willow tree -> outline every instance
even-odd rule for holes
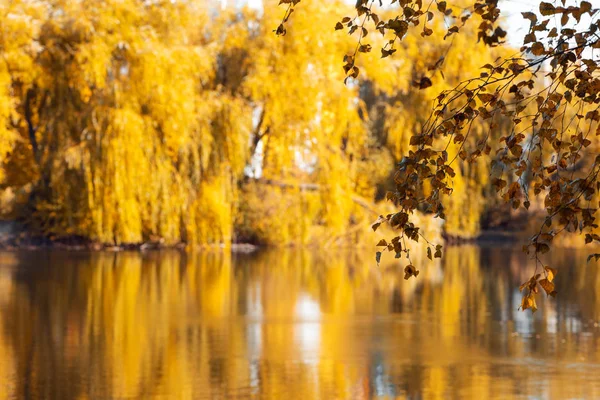
[[[27,156],[11,158],[10,154],[16,149],[17,154],[27,154],[31,152],[31,148],[27,139],[29,131],[24,123],[20,121],[16,113],[23,87],[30,86],[37,75],[38,69],[36,68],[34,54],[36,50],[33,38],[39,30],[44,10],[41,4],[32,3],[24,1],[2,1],[0,5],[0,18],[2,22],[0,29],[0,52],[2,56],[0,60],[0,164],[11,163],[23,166],[21,173],[15,173],[9,168],[0,168],[0,183],[9,182],[22,186],[31,180],[31,172],[28,167]],[[0,200],[0,210],[8,205],[4,197],[14,197],[15,193],[11,190],[4,194]]]
[[[32,71],[25,77],[10,71],[10,85],[3,85],[2,90],[10,89],[15,103],[11,135],[30,150],[30,154],[14,151],[6,162],[15,176],[34,169],[29,206],[45,232],[62,235],[81,235],[101,242],[118,244],[160,239],[168,243],[187,241],[193,244],[228,243],[232,236],[232,209],[235,198],[235,180],[242,172],[245,162],[250,119],[243,102],[223,91],[218,81],[218,58],[221,44],[220,35],[225,27],[221,19],[212,20],[208,3],[183,2],[99,1],[74,2],[57,0],[39,3],[39,10],[25,3],[10,3],[4,8],[31,31],[18,32],[18,24],[3,26],[2,53],[10,55],[11,46],[28,47],[14,58],[19,71]],[[11,34],[20,36],[20,41],[10,40]],[[5,71],[0,68],[0,76],[8,79]]]
[[[474,163],[484,155],[493,152],[500,156],[494,163],[501,163],[500,173],[493,177],[497,190],[512,207],[530,209],[532,196],[542,196],[547,219],[524,249],[532,252],[536,260],[536,270],[529,281],[520,286],[525,292],[521,307],[536,310],[535,295],[541,287],[548,295],[555,295],[553,280],[556,271],[542,263],[539,255],[548,251],[554,238],[563,231],[578,231],[585,234],[585,242],[599,242],[600,238],[596,231],[597,192],[600,188],[600,161],[592,133],[598,131],[600,92],[598,61],[592,51],[599,47],[600,14],[588,0],[570,4],[565,0],[553,3],[539,1],[539,13],[528,12],[522,13],[531,25],[519,53],[482,66],[483,70],[478,76],[467,77],[451,89],[440,92],[434,104],[430,117],[421,129],[415,131],[410,140],[411,149],[399,165],[396,190],[388,196],[400,207],[400,212],[379,218],[377,224],[388,222],[400,229],[399,238],[418,238],[417,229],[410,221],[412,213],[422,204],[437,217],[446,218],[444,196],[452,193],[453,163],[456,159],[445,146],[438,146],[439,140],[460,145],[459,157]],[[357,45],[354,51],[344,57],[343,68],[348,80],[358,78],[360,71],[357,61],[360,52],[369,52],[373,47],[368,41],[368,32],[379,32],[387,40],[379,49],[383,58],[393,57],[399,45],[411,30],[419,30],[424,40],[442,25],[433,23],[437,19],[443,19],[444,38],[455,37],[474,19],[477,27],[477,41],[493,47],[502,45],[508,33],[499,26],[500,10],[498,0],[466,1],[463,8],[454,8],[444,1],[424,3],[420,0],[391,0],[388,5],[395,6],[395,17],[380,19],[378,6],[383,6],[383,1],[357,0],[354,15],[343,17],[334,27],[356,36]],[[491,134],[473,144],[468,141],[474,121],[485,121],[492,133],[499,119],[508,119],[511,124],[510,133],[494,140]],[[285,16],[276,31],[285,35],[285,24],[300,0],[282,0],[286,7]],[[432,76],[424,75],[414,83],[422,89],[432,86]],[[432,187],[430,192],[419,191],[418,187],[424,180]],[[518,178],[508,184],[513,175]]]
[[[299,243],[322,242],[327,238],[331,241],[342,242],[357,222],[366,218],[365,206],[356,202],[357,197],[373,198],[373,188],[361,181],[369,174],[375,179],[381,174],[373,165],[373,153],[372,138],[360,113],[359,87],[346,87],[343,83],[344,72],[339,69],[335,49],[351,45],[351,39],[342,36],[332,37],[327,34],[335,21],[334,10],[345,7],[341,2],[306,1],[306,6],[311,12],[296,18],[285,42],[272,35],[271,28],[280,16],[273,4],[267,6],[248,42],[248,73],[243,84],[243,91],[251,101],[256,117],[252,135],[250,175],[259,181],[272,183],[267,193],[259,187],[251,189],[262,192],[246,213],[254,226],[258,225],[269,243]],[[277,207],[276,218],[272,214]]]

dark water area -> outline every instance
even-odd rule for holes
[[[388,257],[377,267],[373,252],[277,250],[238,255],[223,253],[187,254],[176,251],[137,253],[0,252],[0,399],[365,399],[374,398],[415,399],[600,398],[600,274],[596,263],[586,263],[586,251],[555,250],[545,261],[558,270],[556,300],[538,294],[538,312],[518,312],[521,297],[517,286],[529,278],[535,266],[519,249],[466,246],[449,248],[442,262],[418,264],[419,278],[404,281],[403,265]]]

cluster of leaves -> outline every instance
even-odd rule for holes
[[[383,251],[388,251],[395,254],[395,258],[400,259],[404,254],[409,263],[404,269],[405,274],[404,279],[408,280],[412,276],[417,277],[420,273],[413,264],[410,257],[410,250],[405,242],[408,239],[418,243],[420,235],[427,243],[426,251],[428,259],[438,258],[442,258],[442,250],[443,246],[439,244],[435,245],[429,242],[419,231],[420,228],[413,223],[409,221],[409,214],[405,212],[401,211],[396,213],[385,216],[382,215],[371,225],[374,232],[384,223],[388,223],[393,229],[400,230],[401,234],[395,237],[388,243],[385,239],[381,239],[376,246],[384,248],[380,251],[376,251],[376,261],[379,264]],[[436,249],[432,253],[432,248]]]
[[[532,236],[524,250],[535,255],[536,271],[522,289],[528,288],[521,308],[536,310],[534,298],[538,284],[549,294],[556,295],[552,281],[556,272],[544,266],[545,279],[539,280],[538,267],[542,265],[538,255],[548,252],[553,239],[563,231],[586,233],[586,243],[599,242],[600,236],[593,231],[598,228],[595,215],[600,187],[600,156],[584,157],[593,150],[591,135],[600,136],[600,86],[599,61],[593,57],[593,50],[600,47],[600,12],[587,1],[582,1],[576,6],[565,6],[566,0],[559,6],[543,1],[539,3],[539,14],[528,12],[521,13],[530,25],[520,50],[516,55],[483,66],[479,76],[464,80],[451,89],[440,93],[435,101],[429,118],[420,131],[414,133],[410,140],[411,149],[399,165],[395,178],[396,190],[387,196],[401,211],[378,219],[373,228],[385,221],[402,232],[391,243],[381,242],[388,250],[401,254],[400,241],[406,237],[416,240],[420,234],[410,221],[410,216],[419,209],[445,219],[443,198],[452,194],[453,162],[458,158],[472,164],[485,155],[492,155],[492,182],[500,196],[515,209],[531,207],[533,197],[541,197],[546,218],[538,233]],[[451,10],[444,1],[425,4],[420,0],[391,0],[390,5],[399,5],[397,17],[383,22],[374,11],[374,0],[357,0],[355,16],[342,19],[334,29],[348,29],[348,34],[358,34],[358,43],[353,53],[345,56],[343,68],[348,78],[358,78],[359,72],[356,63],[357,53],[371,51],[372,47],[365,42],[371,26],[389,39],[381,49],[383,58],[393,55],[396,43],[402,40],[410,28],[422,25],[421,37],[431,36],[433,26],[430,22],[438,12],[444,19],[447,37],[457,33],[472,15],[479,15],[477,39],[490,46],[501,45],[507,33],[496,25],[500,13],[497,0],[474,1],[468,8]],[[487,125],[488,134],[474,143],[468,140],[475,120]],[[495,141],[492,134],[500,124],[510,122],[510,132]],[[431,86],[431,78],[424,76],[413,84],[422,89]],[[292,9],[299,1],[286,2]],[[458,149],[453,157],[449,151],[450,147]],[[422,188],[425,183],[432,189],[426,192]],[[590,21],[580,26],[583,17]],[[600,254],[592,254],[590,258],[600,258]]]
[[[537,273],[519,287],[519,290],[524,293],[520,307],[522,310],[531,309],[533,313],[537,310],[537,306],[535,298],[535,295],[539,293],[539,286],[545,291],[548,296],[556,296],[555,286],[553,282],[555,276],[557,272],[555,269],[545,266],[543,272],[544,277],[541,278],[542,274]]]

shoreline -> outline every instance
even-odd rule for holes
[[[78,237],[69,237],[53,239],[48,237],[42,236],[29,235],[25,233],[21,233],[17,235],[9,235],[0,233],[0,251],[33,251],[54,250],[78,252],[116,252],[129,251],[140,252],[160,250],[172,250],[185,251],[190,249],[186,243],[166,244],[159,242],[153,242],[133,243],[116,245],[93,242],[86,238]],[[227,250],[237,253],[252,253],[263,247],[248,243],[233,243],[227,247],[223,244],[197,247],[198,250],[203,250],[218,251]]]
[[[160,241],[116,245],[94,242],[86,238],[77,236],[55,238],[39,235],[35,235],[22,231],[17,234],[13,234],[0,231],[0,251],[33,251],[54,250],[78,252],[115,252],[130,251],[141,252],[157,250],[202,251],[219,251],[228,250],[234,253],[252,253],[271,246],[260,245],[249,243],[233,243],[227,246],[223,244],[190,247],[186,243],[166,244]],[[504,245],[518,243],[521,239],[509,231],[487,231],[474,238],[444,237],[444,246],[483,245],[495,244]],[[340,248],[365,248],[370,247],[365,245],[341,246]],[[294,245],[285,247],[299,247]],[[308,248],[315,246],[301,246]]]
[[[82,236],[59,237],[55,238],[31,233],[24,229],[17,229],[15,224],[9,224],[5,221],[0,221],[0,251],[34,251],[53,250],[79,252],[120,252],[125,251],[140,252],[162,250],[195,251],[227,251],[240,254],[248,254],[267,248],[280,248],[272,246],[248,243],[233,243],[229,245],[220,244],[200,246],[190,246],[186,243],[166,244],[162,241],[149,241],[141,243],[133,243],[116,245],[98,243]],[[500,230],[482,230],[478,236],[472,237],[443,236],[443,246],[448,247],[456,247],[472,245],[483,246],[514,246],[521,243],[525,244],[529,240],[519,231],[498,229]],[[338,247],[339,249],[350,248],[375,248],[375,236],[372,246],[358,244]],[[556,247],[573,248],[584,247],[575,245],[571,239],[563,244]],[[305,246],[289,245],[282,248],[292,248],[296,247],[309,248],[316,247],[309,245]]]

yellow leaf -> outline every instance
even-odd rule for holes
[[[537,305],[535,299],[536,298],[532,295],[529,296],[530,307],[533,313],[537,311]]]
[[[521,308],[524,312],[527,309],[531,309],[533,313],[534,312],[537,311],[537,306],[534,295],[532,294],[527,294],[529,295],[525,295],[522,299]]]
[[[549,282],[553,282],[553,280],[557,273],[557,270],[553,268],[548,267],[544,267],[547,273],[547,278]]]

